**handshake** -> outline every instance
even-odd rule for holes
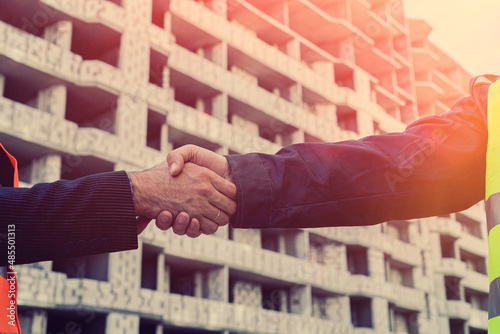
[[[226,158],[211,151],[192,145],[187,145],[170,152],[167,157],[167,161],[141,172],[131,172],[130,175],[133,191],[135,210],[137,217],[138,235],[145,229],[151,220],[156,218],[156,226],[162,230],[166,230],[172,227],[174,233],[195,238],[202,234],[212,234],[221,226],[225,226],[236,212],[237,206],[236,200],[237,190]]]

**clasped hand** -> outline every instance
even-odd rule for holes
[[[211,151],[192,145],[186,145],[169,153],[166,162],[161,163],[148,170],[130,173],[134,196],[135,209],[137,216],[138,235],[144,230],[152,219],[156,218],[156,224],[159,229],[166,230],[172,227],[174,233],[195,238],[202,234],[213,234],[219,227],[227,224],[231,216],[235,214],[237,206],[236,202],[237,196],[236,188],[226,158]]]

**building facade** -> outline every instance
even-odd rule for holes
[[[422,20],[406,20],[402,0],[39,0],[0,1],[0,141],[18,158],[23,185],[116,170],[140,170],[164,160],[170,150],[191,142],[222,154],[257,152],[274,153],[285,145],[303,142],[331,142],[403,130],[414,118],[446,112],[455,100],[467,94],[469,74],[427,38],[432,28]],[[373,227],[276,230],[241,230],[224,227],[214,235],[191,239],[149,228],[141,235],[139,250],[18,266],[20,315],[24,333],[166,333],[459,333],[475,334],[486,333],[488,280],[486,273],[487,241],[483,203],[464,212],[420,220],[387,222]]]

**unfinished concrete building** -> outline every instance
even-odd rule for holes
[[[284,145],[303,142],[330,142],[401,130],[416,117],[444,113],[457,98],[466,95],[470,75],[427,38],[431,28],[424,21],[405,19],[402,0],[179,0],[0,0],[0,140],[19,160],[23,185],[121,169],[138,170],[162,161],[171,149],[191,142],[222,154],[258,152],[274,153]],[[278,230],[240,230],[224,227],[214,235],[191,239],[149,229],[141,236],[139,250],[60,261],[18,266],[20,317],[24,333],[122,333],[127,334],[196,333],[464,333],[473,334],[486,333],[488,279],[486,274],[487,236],[481,203],[464,212],[421,220],[388,222],[373,227]]]

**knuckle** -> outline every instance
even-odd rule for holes
[[[218,229],[218,225],[211,223],[213,224],[206,224],[204,227],[202,232],[207,235],[215,233]]]

